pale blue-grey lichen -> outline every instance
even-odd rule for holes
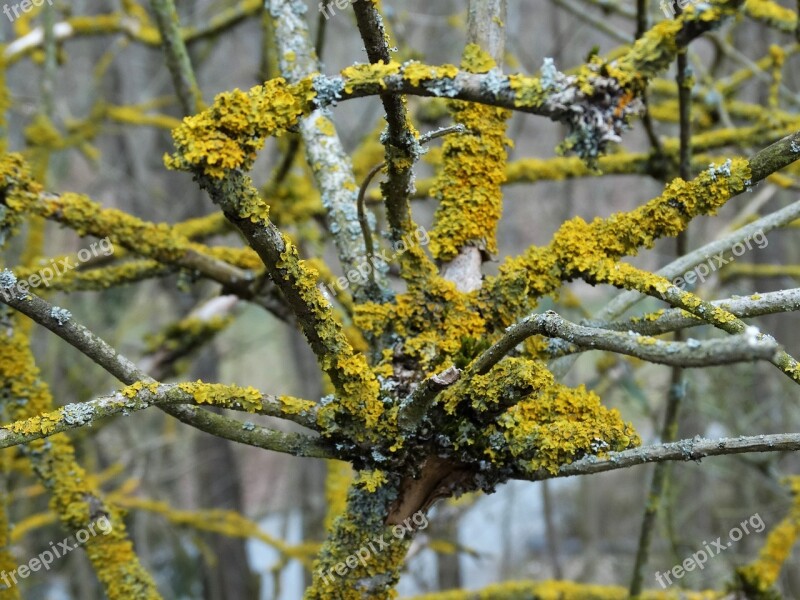
[[[549,57],[544,57],[541,69],[541,75],[540,80],[542,89],[545,91],[549,91],[550,89],[563,90],[566,85],[568,79],[566,75],[558,70],[555,65],[553,58]]]
[[[0,273],[0,288],[5,289],[9,289],[14,287],[17,283],[17,279],[13,272],[7,269],[3,269]]]
[[[50,317],[56,320],[59,326],[63,325],[71,319],[72,315],[70,311],[56,306],[51,308]]]
[[[94,417],[94,408],[90,405],[77,403],[65,405],[61,410],[64,421],[70,425],[79,426],[91,423]]]
[[[323,75],[317,75],[312,79],[313,87],[316,93],[316,101],[319,106],[336,106],[337,102],[341,97],[345,87],[344,81],[341,76],[336,76],[330,77]]]
[[[630,127],[629,122],[632,117],[640,114],[643,108],[643,103],[638,97],[630,97],[630,92],[621,87],[618,80],[597,73],[589,77],[588,81],[591,85],[591,92],[587,94],[582,88],[577,77],[559,72],[551,58],[545,58],[542,65],[540,81],[543,90],[548,93],[543,105],[551,119],[567,124],[570,132],[558,149],[563,152],[573,152],[590,164],[604,151],[609,143],[621,141],[621,132]],[[590,65],[590,70],[600,69],[598,65]]]
[[[423,87],[429,91],[435,96],[453,98],[459,93],[460,87],[453,78],[443,77],[441,79],[423,82]]]
[[[499,97],[501,94],[505,94],[509,92],[510,86],[508,78],[504,76],[501,70],[495,67],[488,71],[481,83],[482,90],[490,94],[495,98]]]
[[[713,182],[717,180],[717,175],[722,175],[728,177],[731,175],[731,166],[732,162],[731,159],[727,159],[724,163],[718,166],[713,163],[709,164],[708,173]]]

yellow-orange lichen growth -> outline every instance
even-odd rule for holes
[[[467,128],[465,133],[448,137],[444,144],[443,155],[444,165],[430,194],[440,202],[436,213],[436,226],[431,235],[430,249],[434,256],[443,260],[452,260],[465,245],[473,244],[492,254],[497,253],[496,230],[502,209],[502,185],[505,181],[506,148],[511,142],[505,135],[506,122],[511,114],[508,110],[468,102],[454,101],[451,105],[451,112],[455,121]],[[464,69],[475,72],[485,72],[496,66],[494,61],[475,44],[467,46],[464,56]]]
[[[126,531],[122,512],[105,502],[75,458],[73,446],[65,434],[56,434],[45,440],[32,441],[27,447],[26,455],[32,463],[42,483],[51,494],[50,505],[68,531],[73,532],[95,526],[98,519],[107,518],[109,525],[107,534],[89,536],[84,547],[109,600],[158,600],[160,597],[150,576],[140,565]],[[10,397],[9,417],[18,420],[47,414],[52,408],[52,398],[48,387],[40,378],[27,338],[15,327],[4,334],[0,349],[0,381]]]
[[[252,88],[247,93],[238,89],[218,95],[211,107],[197,115],[186,117],[180,127],[172,132],[177,151],[174,155],[164,157],[168,168],[183,170],[197,170],[212,178],[221,179],[227,170],[238,169],[248,170],[267,137],[278,134],[297,122],[298,118],[309,110],[309,103],[315,96],[309,79],[295,85],[290,85],[281,77]]]
[[[788,515],[770,531],[769,535],[756,560],[750,564],[738,569],[737,574],[741,587],[755,597],[766,597],[778,580],[780,573],[800,535],[800,475],[787,478],[788,486],[794,498]]]

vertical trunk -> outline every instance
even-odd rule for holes
[[[224,509],[242,513],[244,509],[237,460],[230,441],[214,436],[201,435],[196,438],[198,462],[198,482],[204,508]],[[204,600],[225,600],[235,598],[250,599],[259,597],[259,577],[250,570],[244,539],[212,534],[205,538],[217,557],[216,569],[203,568]],[[215,381],[218,377],[218,355],[211,347],[203,356],[197,365],[196,374],[204,380]]]
[[[392,504],[397,498],[400,480],[384,473],[373,471],[360,473],[349,490],[346,515],[337,521],[314,566],[313,583],[306,593],[305,600],[382,600],[390,596],[390,591],[396,586],[405,557],[416,527],[425,527],[428,521],[420,514],[400,525],[390,526],[385,524]]]
[[[326,469],[324,461],[308,461],[300,473],[298,482],[300,497],[302,501],[302,529],[304,541],[316,541],[323,539],[325,530],[324,523],[326,511],[325,502],[325,491]],[[291,350],[297,370],[297,384],[300,397],[305,398],[320,398],[322,394],[322,383],[319,369],[315,357],[299,331],[294,331],[290,333]],[[304,583],[306,588],[312,584],[312,574],[304,571]]]
[[[460,551],[458,541],[458,527],[462,511],[451,510],[442,511],[442,514],[437,513],[437,520],[431,528],[431,535],[435,538],[442,539],[453,544],[458,550],[448,554],[438,554],[437,558],[438,568],[437,577],[439,589],[444,590],[461,588]]]

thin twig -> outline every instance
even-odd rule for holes
[[[185,115],[189,115],[199,112],[203,105],[202,97],[180,28],[177,10],[173,0],[150,0],[150,4],[154,14],[160,33],[167,66],[170,72],[179,102]]]
[[[0,293],[0,301],[16,309],[63,339],[123,383],[129,385],[139,382],[160,385],[146,373],[142,371],[131,361],[119,353],[101,338],[82,325],[76,322],[68,312],[52,305],[38,296],[29,293],[22,296],[12,295],[9,299]],[[313,438],[296,434],[287,434],[256,425],[245,427],[242,422],[208,412],[194,407],[166,404],[158,408],[186,423],[224,438],[266,449],[298,455],[335,457],[335,453],[326,448],[320,438]]]

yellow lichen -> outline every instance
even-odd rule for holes
[[[88,480],[86,473],[76,462],[73,446],[65,434],[54,434],[46,440],[36,440],[29,444],[30,452],[25,453],[35,465],[36,471],[51,496],[50,505],[68,531],[73,532],[93,526],[101,514],[109,519],[110,531],[101,535],[91,535],[83,546],[110,600],[156,600],[160,597],[152,580],[140,564],[127,535],[122,512],[111,504],[105,503],[100,493]],[[11,333],[6,333],[0,347],[0,379],[10,398],[15,398],[9,408],[11,418],[18,419],[46,415],[52,409],[52,399],[48,386],[41,380],[26,337],[14,328]]]
[[[511,144],[505,135],[506,122],[511,111],[467,102],[452,102],[451,109],[454,120],[466,128],[465,134],[449,136],[445,141],[443,151],[444,165],[430,194],[439,201],[436,217],[436,224],[431,236],[430,249],[434,256],[443,260],[452,260],[465,245],[473,244],[492,254],[497,253],[496,230],[502,208],[502,185],[505,181],[506,147]],[[476,45],[468,45],[464,55],[464,69],[476,72],[484,72],[495,66],[494,60]]]
[[[762,548],[757,559],[749,565],[736,569],[740,584],[744,590],[755,597],[767,597],[767,593],[771,590],[776,583],[783,567],[790,555],[793,547],[800,536],[800,475],[787,478],[788,486],[794,498],[789,514],[777,525],[770,532],[766,542]]]

